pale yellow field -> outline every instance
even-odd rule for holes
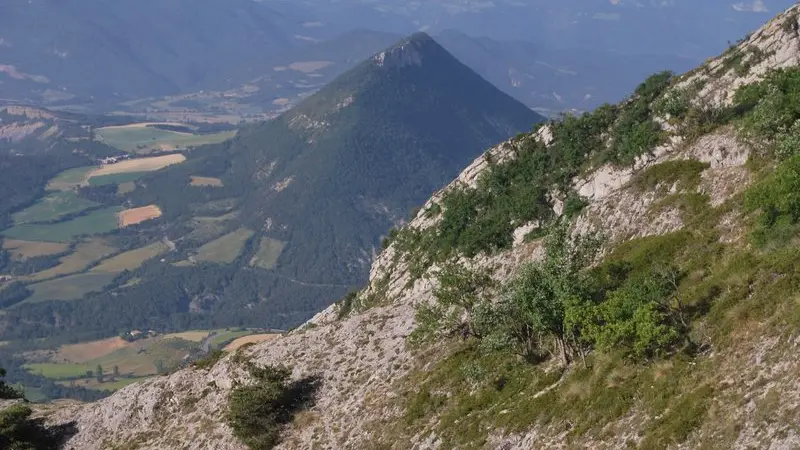
[[[166,339],[173,338],[182,339],[187,341],[196,342],[201,342],[212,332],[203,330],[196,331],[190,331],[163,335],[162,338]]]
[[[122,253],[106,260],[91,270],[93,272],[104,272],[117,273],[126,270],[133,270],[138,268],[145,262],[167,251],[170,248],[162,242],[157,242],[147,246]]]
[[[56,354],[52,359],[56,362],[74,363],[79,364],[108,355],[118,349],[126,347],[131,344],[119,337],[117,337],[102,340],[78,344],[66,345],[59,348]]]
[[[122,211],[118,215],[120,227],[124,227],[137,224],[160,217],[163,213],[157,205],[150,205],[143,207],[130,209]]]
[[[8,239],[3,240],[3,249],[7,250],[11,253],[11,257],[15,260],[21,260],[40,256],[53,255],[64,252],[69,248],[68,244],[62,243],[27,241]]]
[[[291,63],[289,66],[290,69],[304,73],[312,73],[334,64],[333,62],[329,61],[303,61]]]
[[[96,129],[99,131],[107,130],[124,129],[131,129],[146,128],[150,126],[158,125],[165,126],[188,127],[188,125],[182,123],[174,122],[143,122],[139,123],[134,123],[125,125],[115,126],[109,126]]]
[[[123,195],[132,192],[136,189],[136,183],[134,182],[126,182],[118,185],[117,192],[118,195]]]
[[[278,338],[281,334],[258,334],[241,337],[235,340],[226,346],[223,350],[228,352],[236,350],[241,347],[247,344],[256,344],[273,340]]]
[[[223,181],[217,178],[196,176],[190,176],[191,180],[190,184],[191,186],[202,187],[206,186],[209,187],[220,187],[224,186]]]
[[[105,165],[93,170],[87,175],[87,179],[93,177],[125,173],[142,172],[155,171],[168,166],[184,162],[187,158],[182,154],[172,154],[160,156],[127,160],[112,164]]]

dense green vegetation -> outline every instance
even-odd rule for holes
[[[551,146],[529,136],[517,140],[516,159],[501,164],[493,163],[487,154],[491,167],[480,176],[475,189],[459,188],[449,191],[444,197],[438,210],[429,214],[443,214],[439,227],[423,231],[405,229],[393,236],[401,252],[411,256],[416,276],[433,262],[445,260],[456,251],[471,257],[481,252],[491,252],[511,247],[513,229],[531,221],[538,221],[542,226],[554,218],[548,197],[551,192],[565,200],[569,216],[578,213],[583,203],[570,188],[571,180],[589,166],[609,162],[616,164],[628,164],[664,139],[664,134],[653,119],[652,104],[669,85],[673,74],[665,72],[651,77],[638,87],[631,98],[619,106],[604,105],[593,112],[579,116],[567,115],[560,120],[548,123],[554,138]]]
[[[249,362],[245,362],[252,379],[251,383],[237,386],[230,392],[228,422],[235,436],[251,450],[269,450],[279,443],[282,427],[291,422],[296,412],[312,406],[318,381],[314,379],[306,379],[295,381],[290,381],[291,370],[283,367],[259,367]]]
[[[797,301],[800,217],[800,151],[794,144],[794,128],[800,117],[794,97],[800,94],[800,69],[771,72],[763,81],[739,90],[731,106],[722,110],[700,109],[688,103],[666,106],[679,130],[690,140],[730,122],[742,138],[754,145],[749,166],[758,181],[723,205],[712,207],[705,196],[696,193],[700,173],[709,166],[692,160],[662,163],[636,174],[629,187],[645,192],[659,191],[665,200],[681,209],[685,228],[681,231],[623,242],[598,261],[594,237],[570,238],[565,223],[552,222],[546,227],[545,258],[524,267],[501,287],[493,286],[488,275],[443,265],[434,304],[420,307],[411,343],[423,345],[430,336],[451,344],[453,351],[430,371],[410,377],[404,402],[406,422],[384,438],[397,442],[407,431],[429,428],[443,439],[442,448],[482,448],[489,430],[522,431],[538,425],[567,431],[566,441],[616,432],[606,426],[635,410],[657,418],[646,424],[638,448],[661,449],[683,442],[714,413],[715,377],[725,377],[712,359],[703,357],[704,351],[738,352],[734,334],[757,323],[763,332],[779,335],[796,329],[800,321]],[[756,246],[724,243],[720,226],[723,215],[742,212],[741,225]],[[393,237],[412,262],[420,248],[408,245],[413,236],[402,230]],[[711,447],[732,445],[733,436],[712,436]],[[452,239],[444,254],[469,251]],[[442,224],[436,232],[442,235],[449,205],[443,203]],[[442,419],[437,424],[423,423],[434,412]],[[527,160],[520,158],[507,165],[525,165]],[[600,153],[591,160],[613,161]],[[462,214],[462,223],[472,220],[471,214]],[[545,361],[558,360],[558,369]],[[463,190],[453,198],[463,201]],[[677,187],[671,195],[665,188]]]
[[[593,348],[618,352],[625,357],[644,360],[673,351],[685,332],[680,304],[672,297],[681,274],[674,269],[655,266],[634,275],[627,264],[611,264],[588,272],[587,267],[595,258],[598,241],[592,237],[569,240],[566,226],[558,224],[546,239],[546,256],[543,261],[527,264],[502,290],[501,301],[495,303],[489,294],[493,284],[488,274],[477,274],[461,267],[446,266],[438,276],[440,287],[435,290],[436,305],[420,307],[415,337],[441,329],[452,330],[461,327],[466,331],[461,335],[475,337],[492,349],[505,349],[530,361],[538,361],[553,354],[566,366]]]

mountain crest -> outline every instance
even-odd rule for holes
[[[425,57],[430,56],[432,51],[439,51],[443,50],[435,40],[426,33],[422,32],[418,32],[402,40],[388,49],[375,55],[374,58],[378,67],[391,68],[400,68],[410,66],[421,66]]]

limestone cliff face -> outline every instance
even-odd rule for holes
[[[252,347],[245,352],[256,364],[286,364],[292,366],[294,378],[313,376],[322,380],[314,407],[298,416],[286,430],[279,449],[370,449],[382,430],[381,425],[400,417],[402,413],[396,402],[397,388],[411,374],[426,370],[430,361],[407,349],[406,338],[414,328],[414,305],[432,300],[435,266],[427,274],[413,280],[404,259],[393,243],[375,258],[369,283],[357,298],[360,305],[372,302],[370,307],[342,318],[339,304],[329,307],[297,330],[277,340]],[[65,447],[73,450],[128,449],[242,449],[224,420],[228,394],[235,380],[246,382],[246,374],[231,355],[207,371],[189,369],[133,385],[97,403],[65,407],[50,414],[49,421],[60,423],[75,421],[79,431]],[[652,207],[666,196],[685,188],[678,185],[660,186],[643,191],[631,183],[636,174],[654,165],[671,160],[694,159],[708,164],[693,192],[707,195],[711,205],[719,205],[742,192],[753,181],[746,164],[750,151],[729,126],[687,143],[675,132],[665,144],[643,155],[631,167],[598,166],[572,182],[576,191],[590,202],[573,223],[573,233],[603,232],[609,239],[609,247],[633,238],[678,231],[685,226],[680,209]],[[719,388],[727,394],[714,400],[720,415],[701,428],[703,434],[735,433],[734,448],[800,448],[800,431],[753,418],[755,404],[769,392],[777,393],[786,406],[786,414],[797,416],[800,399],[800,359],[784,357],[787,348],[800,350],[800,336],[760,338],[742,331],[743,346],[738,353],[715,352],[704,357],[719,371]],[[694,102],[728,102],[736,87],[762,77],[769,68],[794,66],[800,61],[797,18],[800,7],[793,7],[739,45],[737,52],[759,47],[763,53],[748,71],[724,70],[724,57],[713,60],[693,74],[688,74],[675,89],[685,87],[705,76],[705,87],[695,94]],[[531,424],[527,430],[510,432],[495,429],[482,449],[566,448],[565,431],[544,424]],[[513,248],[502,253],[461,260],[464,264],[489,268],[500,280],[509,278],[522,264],[541,256],[540,242],[521,239],[532,227],[527,223],[519,228]],[[654,418],[634,409],[622,418],[606,425],[605,439],[581,438],[571,441],[575,448],[621,448],[636,440],[637,432]],[[459,185],[473,186],[487,168],[487,157],[481,156],[425,205],[407,227],[429,228],[438,221],[424,212],[441,201],[443,193]],[[731,210],[720,223],[720,241],[735,242],[741,240],[740,213]],[[435,449],[441,445],[435,434],[426,433],[393,448]],[[492,161],[512,159],[520,141],[513,139],[487,151]],[[383,62],[416,63],[412,53],[398,50],[401,54],[383,58]],[[547,127],[524,139],[538,139],[547,144],[553,139]],[[698,442],[692,437],[674,448],[695,448]],[[742,425],[733,430],[725,428],[732,420]],[[553,210],[560,213],[560,201],[553,199]],[[763,361],[780,361],[764,367]],[[665,119],[664,130],[672,131]]]

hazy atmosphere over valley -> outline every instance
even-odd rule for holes
[[[259,450],[800,449],[800,173],[800,6],[789,0],[46,0],[0,0],[0,450]]]

